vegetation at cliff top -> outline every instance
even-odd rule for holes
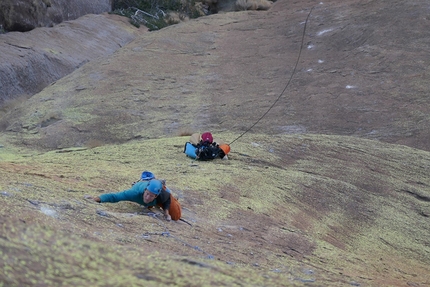
[[[202,15],[200,13],[195,6],[195,0],[177,1],[179,0],[116,0],[113,4],[113,13],[130,18],[130,22],[137,27],[141,25],[148,27],[150,31],[158,30],[167,26],[178,23],[178,20],[173,19],[168,12],[178,13],[180,21],[186,18],[196,18]]]

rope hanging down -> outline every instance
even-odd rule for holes
[[[313,6],[307,16],[304,27],[301,42],[299,53],[292,73],[285,87],[281,93],[275,101],[263,115],[250,127],[246,130],[229,144],[230,145],[232,144],[239,139],[245,134],[248,132],[262,120],[270,111],[277,103],[284,93],[290,84],[296,71],[301,55],[303,48],[304,39],[305,37],[307,24],[312,11],[314,8]]]

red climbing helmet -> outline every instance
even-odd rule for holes
[[[206,141],[210,143],[214,142],[213,141],[213,137],[211,133],[210,132],[207,132],[203,133],[201,137],[203,142],[207,142]]]

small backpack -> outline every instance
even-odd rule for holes
[[[140,181],[147,181],[153,179],[155,179],[155,175],[152,172],[148,171],[143,171],[141,175]]]
[[[148,171],[143,171],[139,180],[133,182],[132,185],[133,187],[137,182],[144,181],[148,181],[152,179],[155,179],[155,175],[152,172]]]
[[[142,171],[141,177],[140,179],[132,183],[132,187],[133,186],[137,183],[143,181],[149,181],[153,179],[156,179],[155,175],[152,172],[148,171],[144,171],[143,173]],[[164,179],[157,179],[162,182],[162,187],[163,191],[165,191],[169,194],[171,193],[170,188],[169,190],[166,186],[166,180]]]

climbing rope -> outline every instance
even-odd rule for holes
[[[301,55],[303,49],[304,39],[305,37],[307,24],[310,16],[314,7],[312,7],[309,12],[305,21],[305,23],[302,36],[301,43],[298,56],[292,73],[288,81],[283,90],[275,101],[261,117],[250,127],[246,130],[229,144],[230,145],[232,144],[239,139],[245,134],[248,132],[262,120],[270,111],[277,103],[280,99],[290,84],[296,71]]]

